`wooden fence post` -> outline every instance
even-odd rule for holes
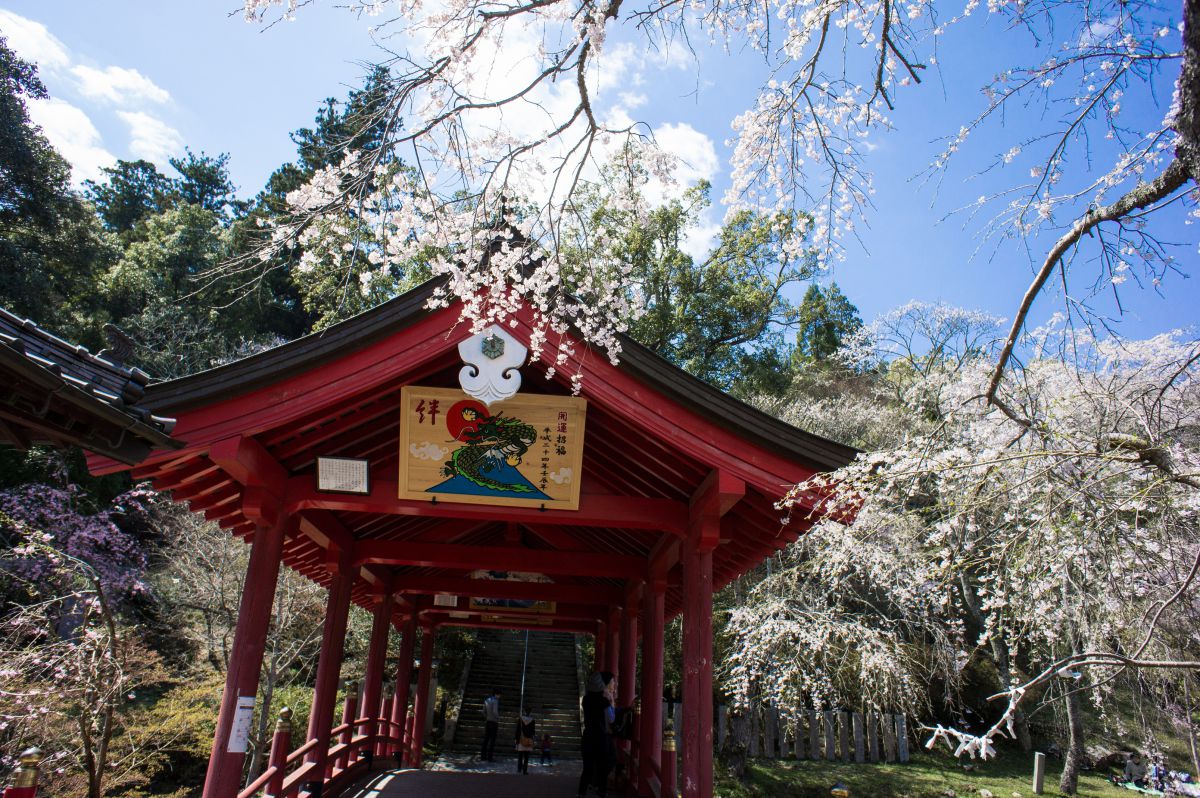
[[[835,713],[831,710],[826,710],[823,714],[823,720],[825,740],[825,759],[831,761],[836,758],[836,746]]]
[[[854,761],[860,764],[864,763],[863,715],[857,711],[852,714],[852,719],[854,746]]]
[[[717,746],[717,751],[724,751],[727,737],[728,709],[724,703],[717,706],[717,726],[716,730]]]
[[[816,760],[821,758],[821,732],[819,714],[814,710],[808,710],[810,753],[812,759]]]
[[[869,710],[866,716],[866,721],[868,741],[868,750],[869,758],[871,763],[878,763],[880,760],[880,753],[878,713]]]
[[[848,762],[851,760],[850,743],[849,714],[845,711],[838,712],[839,740],[841,757],[843,761]]]
[[[802,760],[806,758],[806,731],[804,725],[804,718],[805,714],[803,710],[798,710],[796,714],[794,722],[794,751],[795,759]]]
[[[894,718],[888,713],[883,713],[881,716],[882,731],[885,761],[890,763],[895,762],[896,756],[896,748]]]
[[[787,759],[791,756],[788,737],[789,725],[787,717],[777,707],[775,711],[777,731],[778,733],[779,755],[781,759]]]
[[[896,714],[895,720],[898,760],[902,763],[907,763],[909,760],[909,754],[906,727],[906,720],[902,714]]]
[[[760,730],[761,708],[756,701],[751,706],[747,716],[749,735],[747,750],[748,755],[753,758],[760,757]]]
[[[777,716],[773,706],[763,707],[764,751],[765,758],[774,759],[777,755],[776,750],[777,734],[778,730],[777,725]]]

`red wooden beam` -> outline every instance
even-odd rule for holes
[[[513,522],[527,524],[559,524],[569,526],[591,526],[651,529],[682,535],[687,527],[687,505],[672,500],[610,495],[582,494],[578,510],[496,507],[446,502],[437,503],[397,499],[398,489],[395,479],[372,479],[370,495],[321,493],[315,489],[315,477],[301,476],[288,479],[285,504],[289,512],[313,509],[321,509],[368,513]]]
[[[199,513],[211,510],[239,499],[243,487],[234,483],[227,482],[223,488],[195,499],[188,500],[189,509],[193,512]]]
[[[227,475],[217,472],[214,466],[214,473],[180,486],[172,490],[172,499],[178,502],[193,501],[191,500],[213,493],[230,482]]]
[[[637,576],[645,572],[646,562],[643,558],[605,553],[590,553],[576,557],[569,557],[554,551],[517,548],[366,540],[355,544],[355,562],[362,564],[372,563],[424,567],[530,571],[541,573],[579,576],[624,578]]]
[[[205,458],[201,457],[185,463],[181,467],[172,469],[153,478],[152,482],[155,489],[161,491],[171,490],[205,476],[218,470],[217,466]]]
[[[258,441],[246,435],[239,435],[220,440],[210,447],[209,458],[240,484],[263,486],[281,495],[286,484],[288,475],[286,471]]]
[[[432,613],[449,613],[477,615],[496,615],[519,618],[548,618],[562,620],[585,621],[591,622],[608,612],[608,606],[590,603],[556,602],[555,612],[537,613],[502,607],[470,607],[467,602],[461,602],[456,608],[432,606],[421,611],[422,617],[427,617]]]
[[[606,585],[589,585],[464,578],[432,576],[399,577],[394,588],[398,592],[408,594],[446,594],[479,598],[526,600],[616,603],[621,600],[622,589]]]
[[[461,619],[450,617],[446,615],[438,615],[435,622],[441,627],[449,626],[454,627],[492,629],[543,631],[556,631],[589,634],[595,634],[595,622],[564,621],[558,622],[551,620],[549,624],[540,624],[528,622],[522,623],[516,620],[486,621],[476,618]]]

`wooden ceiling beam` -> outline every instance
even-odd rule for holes
[[[372,479],[370,495],[321,493],[317,491],[311,475],[288,479],[285,504],[290,512],[312,509],[492,521],[501,520],[527,524],[556,524],[586,527],[590,526],[653,529],[681,536],[687,528],[687,504],[673,500],[583,493],[578,510],[570,510],[506,507],[441,502],[437,503],[397,499],[398,487],[394,480]]]
[[[354,562],[362,564],[378,564],[441,568],[458,568],[512,571],[530,571],[539,573],[578,576],[628,578],[636,577],[645,571],[646,561],[638,557],[601,553],[590,553],[585,557],[563,557],[559,552],[500,546],[475,546],[404,542],[360,541],[355,545]]]
[[[622,593],[621,588],[604,585],[567,584],[556,582],[528,582],[492,579],[478,579],[438,576],[397,577],[393,590],[402,594],[442,594],[482,598],[520,600],[619,603]]]

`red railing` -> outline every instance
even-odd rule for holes
[[[388,750],[403,750],[403,743],[387,712],[381,712],[381,717],[354,717],[358,697],[353,694],[347,698],[342,724],[330,730],[327,740],[332,743],[325,752],[323,773],[314,773],[321,760],[309,761],[321,741],[314,738],[289,753],[291,742],[291,710],[282,710],[273,736],[267,769],[238,794],[238,798],[295,798],[308,792],[308,785],[313,782],[322,784],[322,793],[327,795],[343,787],[370,767],[377,752]]]

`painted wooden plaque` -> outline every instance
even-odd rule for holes
[[[505,506],[538,507],[578,510],[586,408],[586,400],[576,397],[520,394],[489,406],[456,389],[405,386],[401,393],[399,472],[399,498]]]

